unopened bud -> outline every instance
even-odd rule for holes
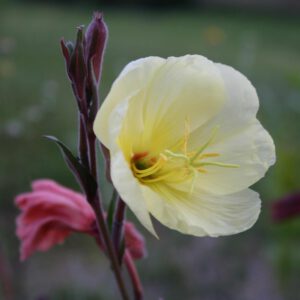
[[[76,97],[78,101],[84,100],[85,87],[86,83],[87,75],[87,68],[85,62],[84,54],[85,42],[85,38],[83,34],[83,27],[78,28],[76,44],[75,46],[71,41],[65,42],[62,38],[61,43],[62,52],[65,59],[67,72],[70,80],[72,83],[73,90]]]
[[[108,32],[106,25],[103,20],[102,13],[96,12],[90,24],[87,29],[85,35],[83,32],[83,28],[81,25],[78,29],[76,43],[61,41],[62,52],[65,59],[68,76],[72,84],[73,91],[76,97],[78,103],[79,109],[84,115],[88,114],[90,119],[93,120],[96,113],[98,104],[97,101],[97,89],[100,81],[103,56],[107,38]]]
[[[85,62],[84,53],[85,39],[84,41],[83,28],[81,27],[78,28],[76,44],[72,54],[70,58],[69,70],[68,71],[69,75],[74,86],[76,96],[81,100],[85,99],[84,98],[85,88],[85,84],[87,76],[87,70]]]
[[[65,39],[61,39],[61,47],[63,55],[65,59],[67,71],[68,71],[70,62],[70,56],[72,55],[73,49],[70,49],[68,46],[68,41],[67,43],[63,40]]]
[[[99,83],[101,71],[103,56],[106,44],[108,34],[108,30],[106,25],[100,12],[95,12],[93,19],[89,25],[86,31],[85,37],[86,41],[86,46],[85,51],[86,59],[88,70],[88,80],[90,84],[92,84],[93,78],[93,73],[97,84]],[[90,69],[93,68],[93,70]]]
[[[287,220],[296,217],[300,217],[300,192],[296,192],[296,193],[291,194],[284,197],[276,201],[272,206],[272,217],[274,221],[278,222]]]

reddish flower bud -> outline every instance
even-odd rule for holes
[[[85,98],[85,88],[87,77],[87,68],[85,62],[84,52],[85,44],[85,40],[83,34],[83,27],[78,28],[76,44],[75,46],[71,41],[65,42],[62,38],[61,43],[62,52],[65,59],[67,72],[70,80],[72,84],[73,91],[75,95],[78,102],[79,107],[82,111],[82,104]]]
[[[84,52],[85,44],[85,39],[83,33],[83,29],[84,28],[80,27],[78,28],[76,44],[74,49],[71,55],[68,69],[68,73],[71,80],[72,81],[75,94],[80,100],[84,100],[85,87],[87,76],[87,68],[85,62]],[[70,51],[69,47],[68,50]]]
[[[63,40],[65,39],[61,39],[61,46],[63,55],[65,59],[68,75],[69,75],[69,68],[70,62],[70,58],[74,50],[74,47],[72,43],[73,48],[69,47],[68,48],[68,44],[72,44],[71,43],[69,40],[67,43]]]
[[[108,30],[101,13],[96,12],[84,35],[82,26],[78,28],[76,44],[75,47],[72,42],[66,42],[61,39],[61,44],[62,52],[66,62],[67,72],[71,82],[74,93],[77,99],[80,111],[86,115],[91,102],[93,103],[95,112],[96,114],[97,103],[92,102],[94,93],[100,81],[103,57],[108,34]]]
[[[291,194],[284,197],[273,203],[272,208],[272,217],[274,221],[279,222],[295,217],[300,217],[300,192],[296,192],[298,193]]]
[[[83,195],[72,190],[62,186],[51,180],[46,179],[34,181],[32,185],[33,192],[24,193],[16,197],[15,203],[21,212],[17,219],[17,235],[21,242],[21,260],[24,260],[36,251],[45,251],[57,244],[61,243],[73,232],[78,232],[87,233],[94,237],[99,237],[95,233],[95,224],[96,220],[94,212],[89,204]],[[145,256],[146,253],[144,240],[142,236],[136,229],[132,223],[126,221],[125,226],[125,245],[130,254],[133,259],[139,259]]]
[[[89,83],[92,84],[93,76],[93,72],[95,77],[96,83],[99,83],[102,65],[103,56],[105,48],[108,35],[108,30],[106,25],[100,12],[95,12],[92,22],[89,25],[87,29],[85,34],[86,44],[86,50],[85,50],[87,66],[89,71]],[[91,67],[93,68],[91,71]]]

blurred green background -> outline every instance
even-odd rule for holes
[[[126,63],[136,58],[153,55],[166,57],[190,54],[202,54],[215,61],[231,65],[246,75],[257,89],[261,102],[259,118],[274,139],[277,150],[277,163],[254,188],[260,192],[263,201],[261,218],[252,229],[239,235],[222,238],[196,238],[179,234],[156,224],[161,240],[156,240],[137,225],[146,237],[149,257],[137,264],[145,286],[146,300],[160,299],[171,300],[263,300],[300,299],[299,281],[300,275],[300,218],[278,225],[271,222],[270,209],[272,201],[300,188],[300,18],[300,14],[256,8],[218,8],[217,4],[212,8],[205,5],[172,7],[167,5],[160,9],[158,1],[151,1],[156,5],[139,7],[122,5],[104,6],[96,1],[89,5],[81,6],[79,1],[62,4],[44,4],[6,1],[0,3],[0,240],[0,260],[4,261],[10,271],[6,275],[11,278],[15,299],[58,299],[118,299],[118,293],[108,264],[93,241],[87,237],[79,235],[71,237],[62,246],[58,246],[46,253],[37,253],[24,263],[20,263],[18,257],[19,242],[15,236],[15,218],[18,213],[13,202],[15,195],[30,189],[30,181],[39,178],[52,178],[65,185],[77,189],[76,183],[66,168],[56,147],[41,137],[44,133],[54,135],[67,143],[72,149],[76,149],[76,110],[59,46],[59,38],[73,39],[77,25],[89,23],[93,10],[103,10],[110,34],[105,60],[103,78],[100,91],[101,99],[105,97],[111,84]],[[0,299],[5,299],[5,294],[0,287]],[[110,188],[106,187],[105,196],[109,196]],[[135,218],[129,214],[129,218],[137,223]]]

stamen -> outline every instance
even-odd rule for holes
[[[204,166],[213,166],[229,168],[238,168],[239,164],[233,164],[211,161],[203,161],[203,160],[220,156],[220,153],[213,152],[203,153],[212,142],[215,137],[219,127],[214,128],[211,135],[206,143],[196,151],[188,152],[188,143],[190,132],[188,119],[185,120],[185,131],[184,136],[177,148],[171,147],[173,151],[166,149],[157,156],[152,156],[147,152],[138,153],[134,155],[131,160],[132,170],[137,179],[142,183],[147,184],[154,183],[166,180],[167,182],[178,183],[191,179],[190,193],[193,193],[194,189],[199,173],[207,174],[208,170]],[[181,152],[174,152],[174,149],[181,149]]]
[[[208,171],[206,169],[199,167],[196,169],[201,173],[207,173]]]
[[[187,150],[188,140],[190,135],[190,131],[189,120],[187,116],[185,119],[185,132],[184,139],[183,150],[184,154],[187,154]]]
[[[205,158],[208,157],[217,157],[221,155],[218,153],[206,153],[204,154],[200,154],[199,159]]]
[[[175,143],[170,149],[182,149],[182,151],[183,153],[187,154],[188,142],[190,134],[189,118],[187,117],[186,116],[184,125],[185,127],[184,136]]]
[[[193,166],[198,167],[200,167],[209,165],[222,167],[229,168],[238,168],[241,166],[237,164],[230,164],[219,162],[201,162],[199,163],[194,163]]]
[[[153,183],[161,181],[165,179],[167,179],[175,175],[175,177],[171,182],[181,182],[185,180],[186,178],[187,177],[181,178],[183,177],[178,176],[178,170],[173,171],[175,172],[169,172],[162,175],[158,175],[154,178],[152,178],[140,179],[141,182],[146,183]],[[174,179],[176,178],[177,176],[177,179]]]
[[[161,155],[158,161],[150,167],[145,169],[138,169],[135,164],[132,164],[132,167],[135,173],[136,177],[141,178],[149,176],[155,173],[160,169],[161,169],[166,160],[166,157],[162,155]]]
[[[196,169],[193,168],[192,170],[193,172],[193,177],[190,190],[189,193],[191,195],[193,193],[197,177],[198,177],[198,173],[197,173]]]
[[[189,161],[189,159],[186,155],[178,153],[175,153],[169,150],[165,150],[164,152],[171,157],[175,158],[179,158],[185,160],[185,161]]]
[[[212,132],[211,136],[207,142],[201,147],[191,159],[191,162],[195,161],[198,157],[211,143],[215,137],[217,132],[219,128],[219,126],[218,126],[214,128]]]

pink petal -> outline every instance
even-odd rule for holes
[[[30,256],[34,251],[45,251],[51,248],[51,247],[64,241],[67,236],[72,232],[77,231],[89,233],[92,231],[95,221],[95,216],[93,210],[87,202],[82,194],[75,192],[60,185],[51,180],[44,179],[35,181],[32,185],[34,191],[18,195],[15,200],[16,206],[20,208],[21,212],[16,221],[17,228],[16,233],[21,242],[21,259],[23,260]]]
[[[130,222],[126,222],[125,227],[125,241],[126,247],[129,251],[133,259],[137,260],[138,259],[144,258],[147,254],[146,250],[144,237],[138,232],[134,225]]]

